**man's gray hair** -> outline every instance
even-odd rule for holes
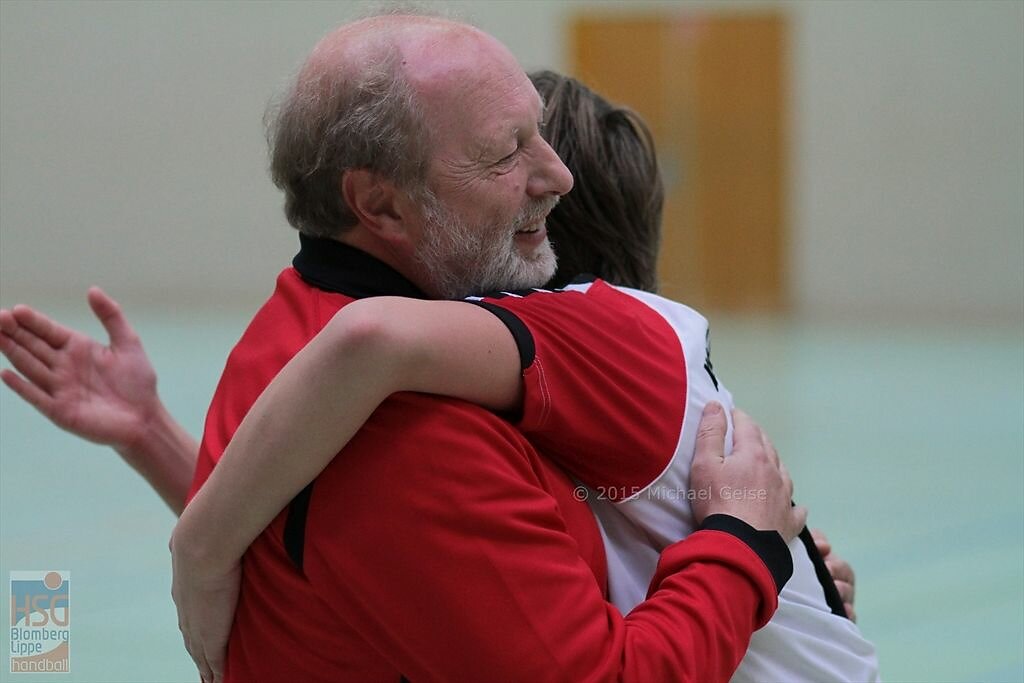
[[[273,181],[285,194],[285,214],[290,224],[304,234],[317,237],[337,236],[357,223],[357,218],[342,196],[340,180],[344,171],[351,169],[367,169],[414,193],[424,187],[430,147],[429,131],[418,106],[414,92],[404,76],[398,49],[392,45],[381,48],[381,54],[366,67],[359,69],[322,69],[312,74],[301,74],[279,103],[272,105],[267,114],[267,135],[271,153],[271,174]]]

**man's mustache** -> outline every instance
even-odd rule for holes
[[[560,196],[555,195],[544,199],[536,200],[531,204],[523,209],[513,222],[513,233],[517,232],[525,228],[546,218],[559,202]]]

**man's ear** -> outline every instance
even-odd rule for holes
[[[404,235],[405,229],[404,203],[402,192],[390,181],[367,169],[350,169],[343,173],[340,180],[340,190],[345,201],[356,217],[366,228],[379,237],[388,240]]]

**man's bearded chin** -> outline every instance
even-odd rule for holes
[[[448,299],[459,299],[473,294],[524,289],[542,286],[552,278],[556,270],[557,258],[548,239],[526,256],[521,254],[515,243],[515,233],[545,217],[558,202],[557,196],[534,202],[518,214],[513,221],[503,226],[472,226],[463,221],[438,200],[431,198],[424,202],[425,229],[423,239],[415,255],[426,270],[436,296]]]

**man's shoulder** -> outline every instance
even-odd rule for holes
[[[269,349],[289,346],[297,342],[308,342],[326,323],[334,313],[353,299],[344,295],[322,291],[304,281],[293,266],[282,270],[277,278],[274,290],[257,311],[236,345],[234,351],[247,353],[255,349]]]
[[[353,299],[343,295],[324,292],[305,282],[293,266],[280,271],[273,292],[257,311],[229,354],[207,413],[199,459],[192,489],[193,494],[209,475],[237,427],[251,406],[281,368],[318,333],[334,313]]]

